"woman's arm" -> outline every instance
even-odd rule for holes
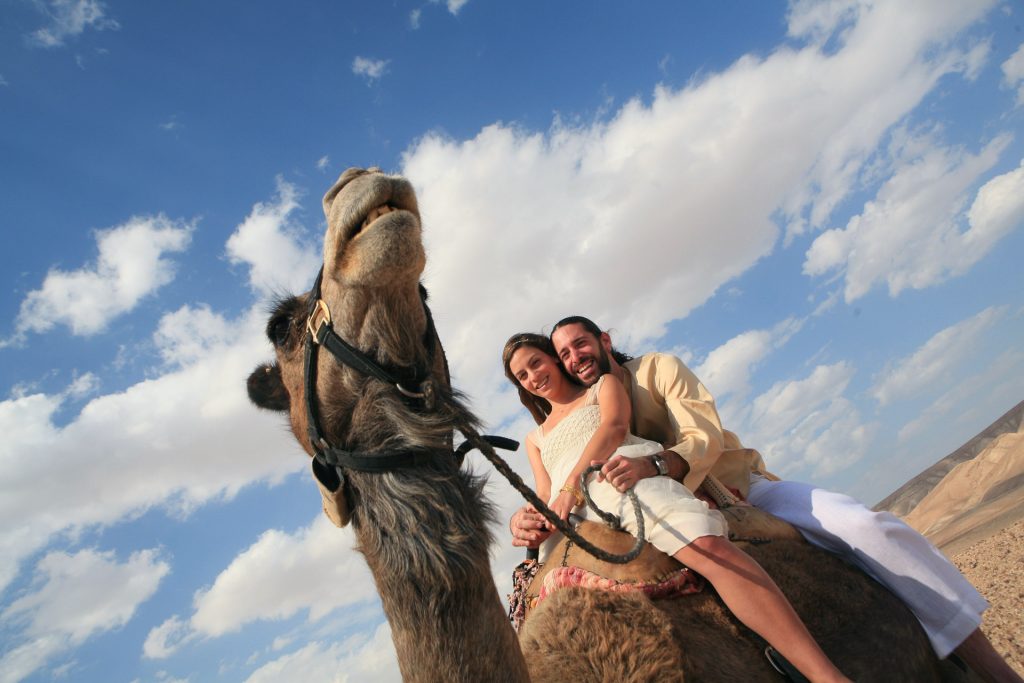
[[[596,460],[607,460],[624,441],[628,432],[630,420],[630,402],[621,381],[613,375],[607,374],[603,379],[598,395],[598,404],[600,408],[600,424],[581,454],[580,458],[563,485],[578,490],[581,474]],[[575,493],[562,491],[552,508],[565,519],[576,504]]]
[[[546,503],[550,498],[551,483],[549,474],[544,467],[542,462],[539,448],[534,442],[529,434],[526,439],[526,448],[529,461],[535,480],[535,490],[539,498]]]

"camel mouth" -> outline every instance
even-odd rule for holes
[[[381,217],[398,210],[398,208],[390,204],[385,203],[381,205],[377,206],[370,210],[366,216],[360,223],[356,225],[351,237],[353,238],[364,232],[368,231],[373,224]]]
[[[350,227],[346,236],[346,241],[353,241],[377,227],[391,214],[403,211],[403,208],[392,203],[388,202],[374,207],[360,220],[355,221]]]

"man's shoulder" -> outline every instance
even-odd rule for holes
[[[645,369],[655,370],[660,367],[681,367],[686,368],[685,364],[681,359],[674,355],[655,351],[643,355],[627,362],[623,365],[633,372],[635,372]]]

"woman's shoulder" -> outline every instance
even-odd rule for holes
[[[600,376],[596,382],[587,389],[587,396],[585,400],[585,405],[591,405],[599,403],[599,396],[601,389],[604,385],[608,374]]]
[[[542,448],[544,439],[543,424],[540,424],[526,435],[527,440],[535,445],[538,449]]]

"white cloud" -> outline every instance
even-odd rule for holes
[[[70,398],[79,399],[93,393],[98,389],[100,382],[99,378],[94,374],[90,372],[85,373],[76,377],[67,388],[64,395]]]
[[[163,316],[154,335],[154,341],[162,356],[168,364],[184,366],[199,361],[214,347],[228,345],[234,332],[233,323],[212,312],[208,306],[203,305],[196,308],[185,306],[176,311]]]
[[[421,22],[422,11],[419,7],[410,12],[409,17],[410,26],[413,30],[417,30],[420,28]]]
[[[143,645],[143,654],[146,658],[155,659],[162,659],[168,657],[185,643],[195,638],[197,634],[191,631],[187,623],[175,615],[150,631]]]
[[[186,621],[175,615],[151,631],[145,645],[144,654],[152,659],[166,657],[197,637],[216,637],[236,631],[252,621],[285,619],[305,610],[310,621],[318,621],[337,608],[376,601],[377,594],[363,555],[354,549],[355,541],[351,527],[339,530],[321,514],[307,527],[291,534],[276,530],[265,531],[255,543],[236,557],[217,577],[212,586],[197,593],[194,599],[194,612]]]
[[[42,47],[58,47],[64,45],[66,39],[76,37],[89,28],[100,30],[117,30],[119,26],[118,22],[106,16],[106,6],[97,0],[50,0],[49,6],[45,8],[50,17],[50,25],[31,33],[31,42]]]
[[[1010,140],[1008,136],[1000,136],[991,142],[977,155],[966,154],[961,150],[924,145],[921,156],[902,162],[860,214],[851,218],[845,228],[829,230],[818,237],[807,251],[803,272],[818,276],[838,269],[845,273],[845,301],[850,302],[865,295],[874,285],[885,282],[892,297],[907,287],[919,289],[934,285],[965,272],[987,254],[998,240],[1019,226],[1024,217],[1024,165],[1015,170],[991,179],[982,186],[968,210],[964,211],[967,192],[996,162]]]
[[[454,15],[457,15],[460,10],[470,1],[468,0],[446,0],[446,5],[449,12]]]
[[[316,166],[319,171],[324,171],[328,168],[329,164],[329,158],[326,154],[317,160]]]
[[[292,218],[292,214],[299,206],[297,188],[279,177],[277,181],[277,195],[274,202],[257,203],[243,223],[238,226],[226,243],[227,254],[232,264],[245,263],[249,268],[249,281],[252,289],[263,297],[283,291],[293,293],[309,288],[319,266],[321,256],[313,245],[304,240],[304,231]]]
[[[234,631],[253,620],[286,618],[302,610],[308,610],[310,621],[319,620],[336,608],[376,599],[374,584],[363,555],[354,549],[355,540],[350,526],[340,530],[329,523],[325,516],[320,513],[311,525],[293,534],[272,530],[263,533],[258,541],[238,556],[217,578],[212,586],[195,597],[195,611],[190,620],[191,627],[204,635],[217,636]]]
[[[354,60],[352,66],[352,72],[356,75],[365,77],[369,83],[383,76],[390,61],[357,56]]]
[[[787,18],[787,34],[795,38],[805,38],[819,45],[823,43],[841,27],[853,25],[865,7],[857,0],[794,0],[790,5]]]
[[[68,423],[58,428],[54,419],[64,397],[34,393],[0,402],[0,430],[5,436],[0,448],[0,515],[9,522],[0,533],[0,588],[12,580],[22,557],[45,545],[53,534],[94,524],[110,524],[155,506],[186,511],[214,498],[233,497],[242,486],[254,481],[276,482],[307,464],[290,435],[281,429],[281,417],[259,412],[249,403],[244,385],[248,372],[271,355],[263,333],[265,312],[257,309],[226,327],[228,339],[209,339],[204,352],[165,339],[165,355],[186,365],[153,379],[138,383],[119,393],[95,397]],[[52,462],[63,462],[64,477],[52,477]],[[37,451],[49,453],[48,459],[24,457]],[[46,481],[46,495],[39,495],[39,482]],[[54,509],[52,500],[61,500],[60,511]],[[173,314],[187,319],[190,311]]]
[[[573,127],[557,122],[544,134],[493,124],[464,142],[429,133],[404,153],[402,169],[418,190],[429,256],[426,281],[457,380],[497,423],[509,417],[489,408],[503,381],[497,357],[506,336],[521,330],[541,330],[566,314],[581,313],[617,330],[616,341],[627,350],[647,350],[672,321],[683,317],[772,251],[780,238],[775,216],[807,229],[824,223],[835,204],[856,188],[858,172],[891,127],[901,121],[944,76],[966,71],[964,52],[947,44],[950,37],[985,10],[987,2],[915,8],[886,3],[858,9],[859,20],[824,49],[783,47],[765,57],[744,56],[726,70],[677,91],[658,87],[648,104],[633,99],[608,120]],[[498,249],[502,258],[479,258]]]
[[[93,397],[75,416],[56,418],[69,398],[81,398],[80,391],[95,385],[87,379],[58,394],[18,392],[0,403],[0,491],[0,517],[7,522],[0,530],[0,591],[14,579],[23,558],[48,544],[55,534],[115,523],[154,507],[184,514],[207,501],[233,497],[243,486],[258,481],[275,483],[309,463],[283,425],[281,416],[257,411],[246,398],[245,379],[254,367],[272,356],[264,334],[266,315],[262,301],[235,319],[226,319],[204,306],[185,307],[162,318],[153,340],[168,365],[164,373],[115,393]],[[263,275],[251,279],[257,283],[268,281],[270,266],[260,271],[262,251],[240,239],[235,253]],[[260,204],[235,235],[266,222],[281,225],[264,215],[288,211]],[[281,242],[278,254],[301,253],[299,246]],[[63,476],[53,477],[52,462],[63,462]],[[262,233],[269,239],[278,234],[268,228]],[[39,482],[46,482],[45,495],[40,495]],[[46,451],[48,458],[28,457]],[[60,510],[53,508],[53,500],[61,501]]]
[[[1017,349],[1008,349],[991,360],[986,362],[980,374],[971,375],[962,381],[954,383],[951,388],[931,399],[923,412],[902,427],[898,433],[899,443],[904,443],[938,424],[942,424],[944,429],[948,429],[951,423],[972,426],[976,429],[1020,400],[1020,378],[1024,373],[1024,352]],[[921,462],[921,466],[926,466],[935,459],[932,454],[932,461]]]
[[[47,332],[59,323],[68,326],[74,335],[86,336],[101,332],[111,320],[134,309],[141,299],[169,283],[174,277],[174,264],[164,257],[165,253],[182,252],[189,244],[194,226],[159,215],[155,217],[134,217],[122,226],[96,232],[99,256],[95,264],[72,271],[51,269],[40,288],[30,292],[22,302],[16,324],[15,340],[23,339],[26,334]]]
[[[933,336],[911,355],[896,361],[877,378],[871,393],[881,406],[885,406],[892,402],[914,397],[932,389],[949,380],[952,369],[957,367],[976,347],[981,338],[1005,313],[1005,309],[991,307],[970,318],[944,329]]]
[[[133,553],[126,562],[118,562],[113,553],[87,549],[71,555],[63,552],[50,552],[36,566],[36,577],[30,592],[11,602],[0,617],[3,622],[18,633],[13,640],[16,644],[4,654],[0,662],[0,681],[15,681],[23,679],[53,657],[81,644],[91,636],[123,626],[131,619],[139,605],[151,597],[170,568],[156,550],[144,550]]]
[[[802,478],[818,478],[827,476],[849,466],[864,456],[876,429],[875,425],[863,423],[855,406],[844,394],[854,373],[853,367],[844,361],[830,365],[819,365],[804,379],[779,382],[753,400],[747,409],[740,413],[739,426],[730,428],[741,434],[745,445],[759,450],[765,458],[769,470],[787,479],[799,474]]]
[[[1004,77],[1004,82],[1007,87],[1013,88],[1017,88],[1017,96],[1016,103],[1018,107],[1024,105],[1024,75],[1024,44],[1021,44],[1012,56],[1002,63],[1001,67]]]
[[[244,683],[270,683],[293,680],[312,681],[329,681],[333,683],[345,683],[363,681],[398,682],[402,681],[388,626],[385,622],[378,627],[371,638],[361,635],[352,636],[346,642],[330,645],[319,642],[313,642],[296,651],[283,656],[259,668]]]
[[[750,390],[749,377],[759,362],[773,351],[781,347],[802,327],[803,321],[791,318],[781,322],[770,330],[752,330],[739,334],[710,352],[701,364],[695,369],[695,373],[718,400],[731,395],[741,400]]]

